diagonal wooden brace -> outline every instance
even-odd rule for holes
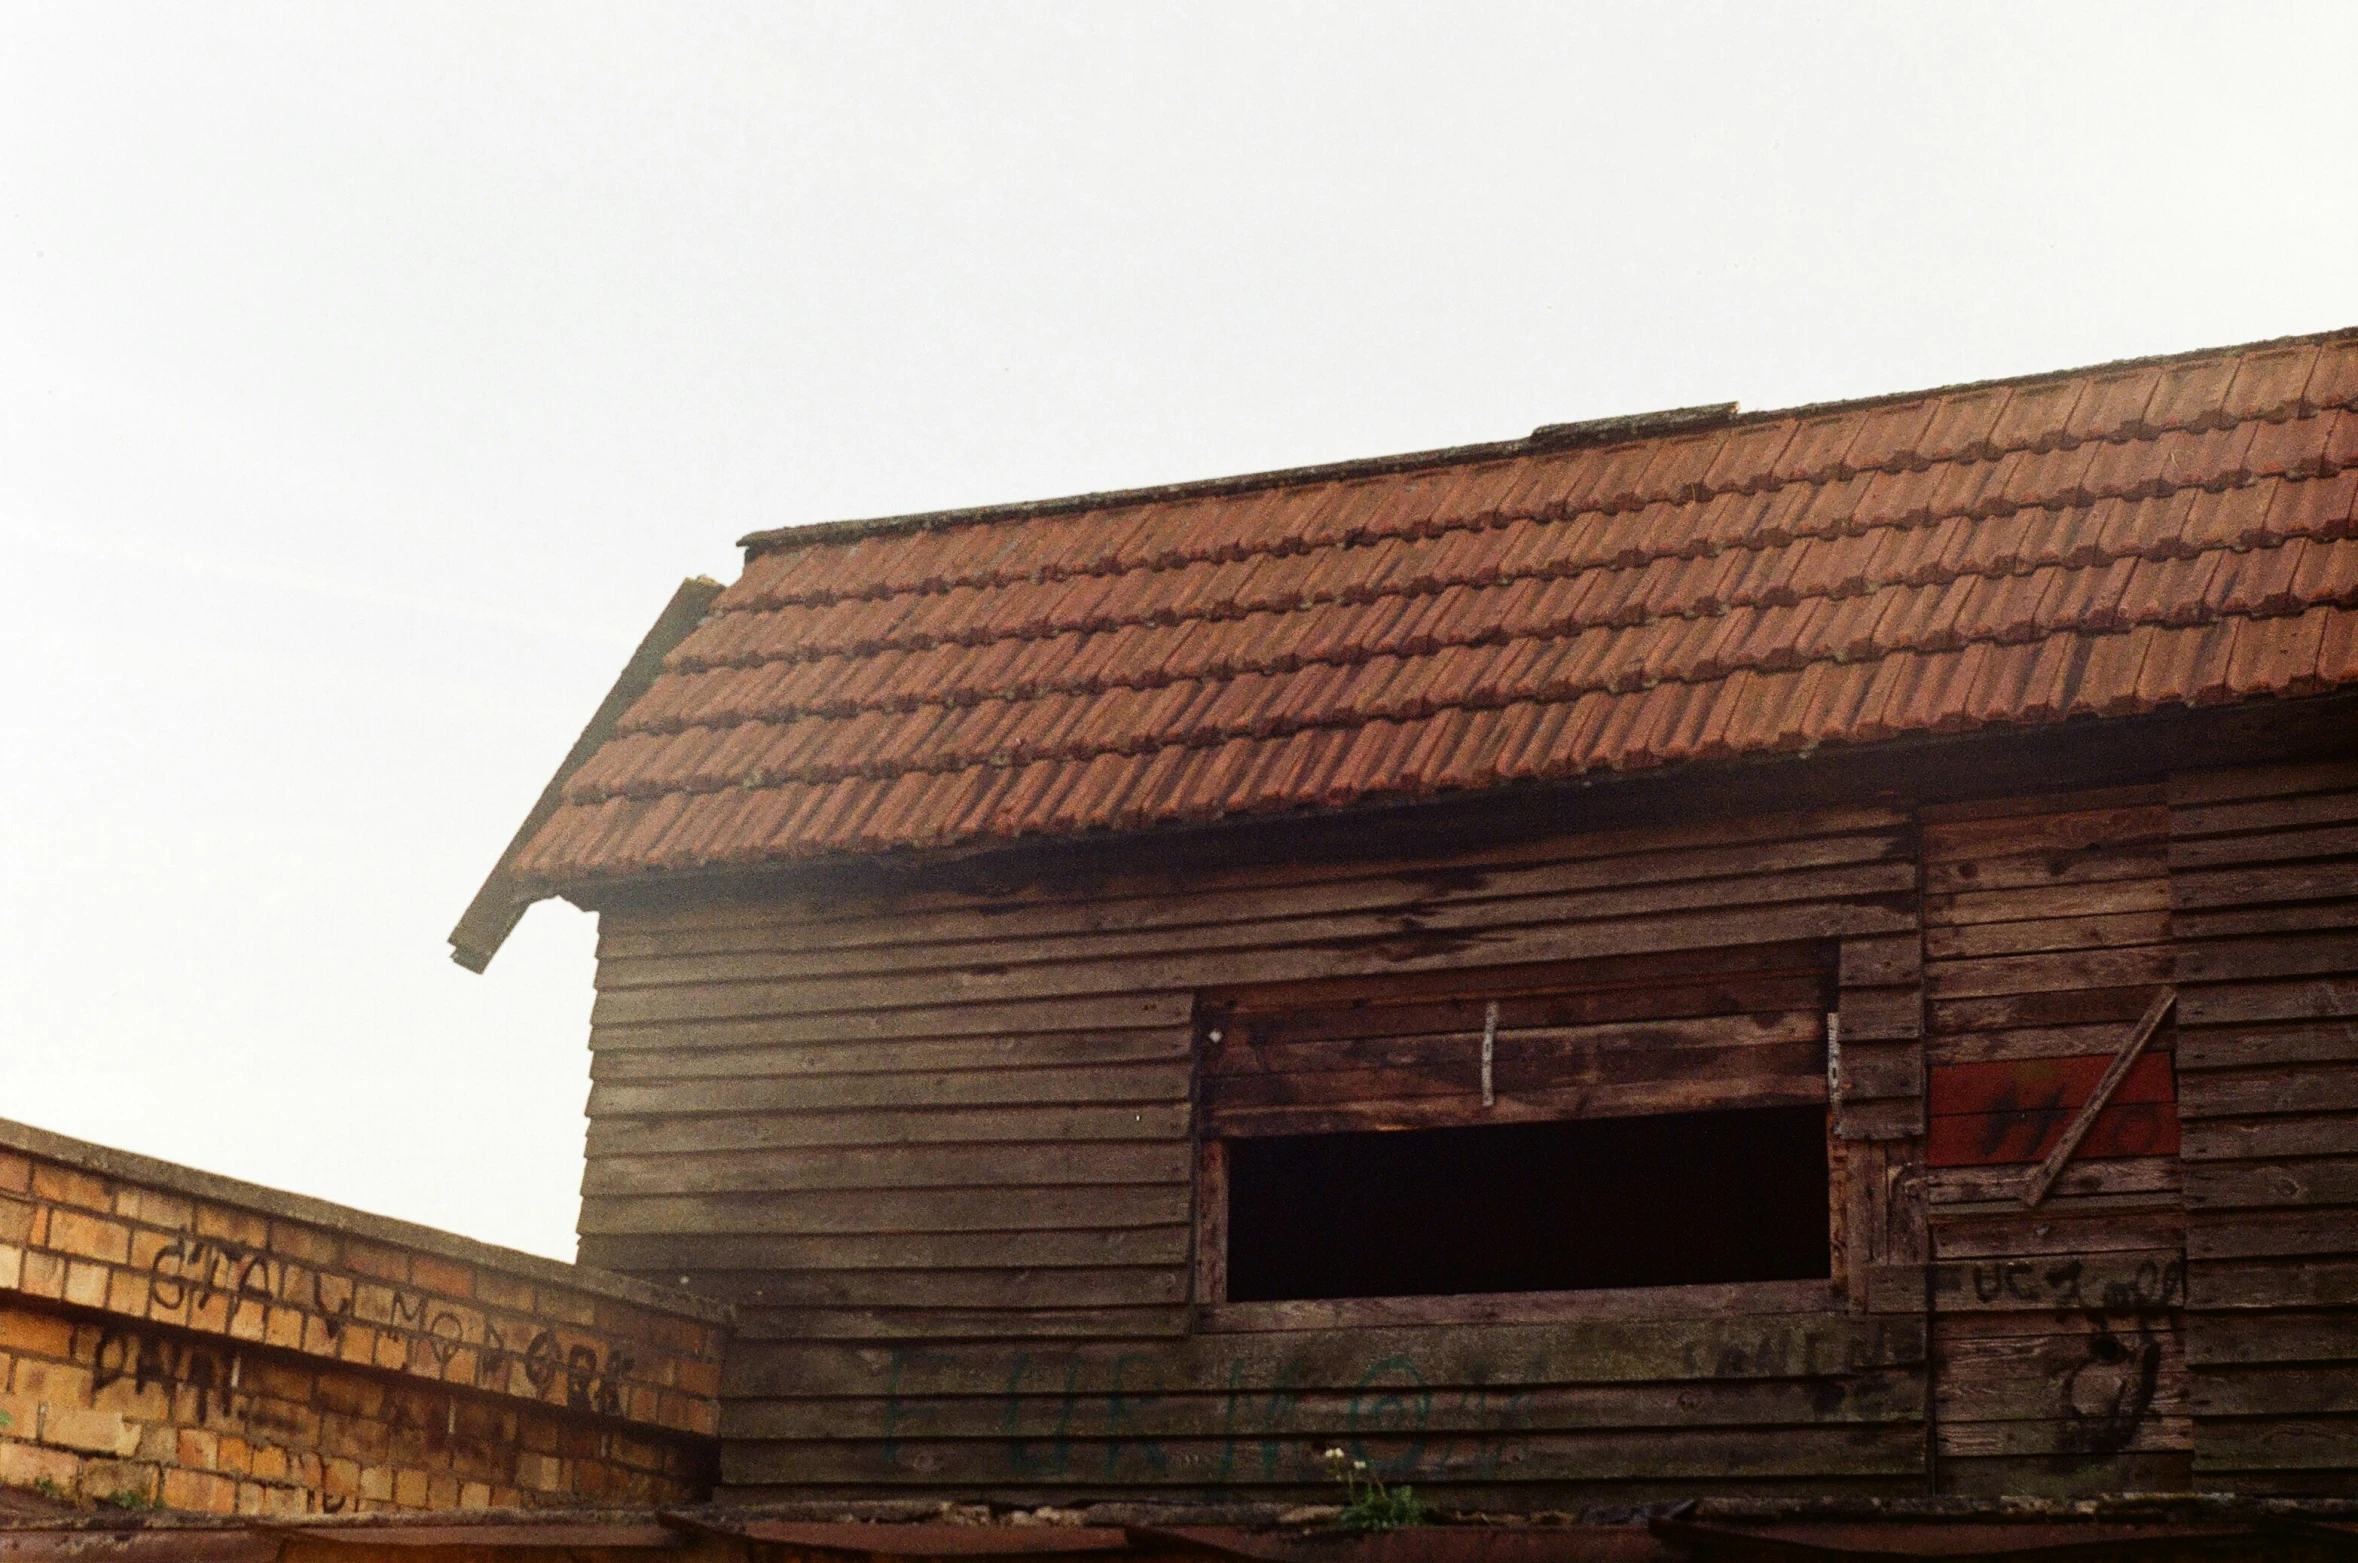
[[[2111,1097],[2142,1053],[2176,1001],[2175,989],[2166,987],[2160,991],[2049,1155],[2026,1178],[2020,1199],[2026,1207],[2034,1207],[2043,1200]]]

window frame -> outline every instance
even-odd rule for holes
[[[1818,1037],[1826,1053],[1827,1210],[1830,1274],[1823,1278],[1680,1284],[1645,1287],[1231,1302],[1227,1295],[1229,1179],[1227,1145],[1233,1140],[1263,1137],[1247,1129],[1215,1132],[1205,1102],[1205,1059],[1213,1029],[1229,1011],[1206,991],[1196,995],[1196,1054],[1190,1276],[1194,1329],[1207,1334],[1429,1325],[1535,1324],[1600,1319],[1689,1317],[1703,1313],[1818,1313],[1841,1310],[1854,1289],[1847,1236],[1852,1195],[1847,1176],[1847,1146],[1840,1132],[1840,941],[1826,939],[1822,963],[1827,995]],[[1565,1113],[1542,1122],[1628,1115]],[[1792,1105],[1782,1098],[1724,1106]],[[1500,1120],[1470,1118],[1465,1127]],[[1729,946],[1730,957],[1745,947]]]

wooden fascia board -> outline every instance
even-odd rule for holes
[[[664,657],[701,623],[723,586],[707,577],[695,577],[680,584],[557,769],[448,937],[454,962],[474,972],[483,972],[529,906],[553,892],[523,886],[511,871],[520,852],[561,805],[564,785],[613,734],[624,712],[654,683]]]

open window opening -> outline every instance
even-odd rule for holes
[[[1202,1132],[1197,1297],[1214,1304],[1590,1291],[1831,1279],[1837,1262],[1838,1160],[1829,1155],[1826,1020],[1835,992],[1831,943],[1795,943],[1269,985],[1200,994]]]
[[[1243,1301],[1524,1292],[1826,1278],[1830,1274],[1825,1113],[1821,1107],[1780,1108],[1459,1128],[1242,1139],[1228,1144],[1228,1296]]]

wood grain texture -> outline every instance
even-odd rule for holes
[[[2128,1470],[2176,1487],[2189,1480],[2193,1436],[2182,1329],[2187,1284],[2173,1035],[2166,1025],[2131,1065],[2036,1209],[2023,1208],[2026,1175],[2057,1146],[2177,969],[2168,884],[2169,812],[2161,788],[2046,799],[2042,808],[1928,810],[1924,827],[1929,1066],[1928,1205],[1933,1264],[1872,1272],[1870,1304],[1899,1313],[1931,1299],[1937,1363],[1934,1416],[1943,1491],[2117,1491]]]
[[[2294,1472],[2309,1489],[2358,1484],[2358,1385],[2352,1377],[2358,1338],[2358,763],[2214,772],[2172,782],[2171,894],[2179,929],[2176,960],[2189,1221],[2188,1349],[2195,1466],[2209,1486],[2281,1485]]]
[[[1922,958],[1912,830],[1897,811],[1850,810],[1680,823],[1392,863],[1237,866],[1113,881],[618,907],[604,913],[582,1226],[584,1258],[724,1294],[738,1306],[739,1346],[725,1394],[737,1484],[748,1491],[936,1491],[978,1481],[1173,1489],[1298,1483],[1294,1447],[1357,1438],[1435,1479],[1512,1486],[1693,1479],[1734,1470],[1883,1481],[1921,1465],[1921,1321],[1852,1315],[1841,1284],[1537,1298],[1221,1305],[1218,1136],[1829,1101],[1824,1017],[1840,1007],[1859,1042],[1836,1115],[1867,1133],[1836,1197],[1863,1250],[1881,1260],[1920,1251]],[[1495,1107],[1481,1110],[1477,1037],[1496,997]],[[1264,1470],[1263,1444],[1283,1431],[1282,1469]]]

